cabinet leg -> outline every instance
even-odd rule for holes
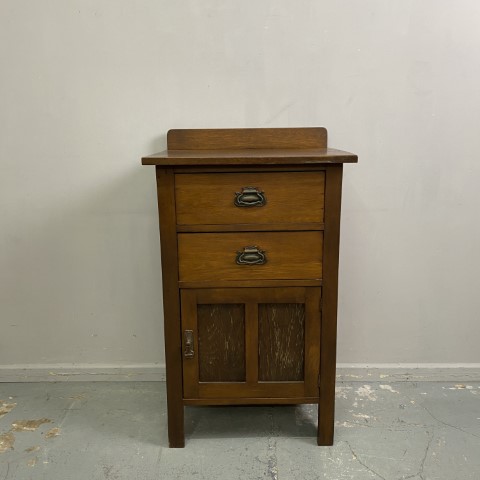
[[[184,409],[183,404],[177,405],[172,405],[168,404],[168,430],[169,448],[182,448],[185,446],[184,427]]]
[[[317,442],[317,446],[332,446],[334,442],[334,399],[329,402],[327,397],[327,399],[321,397],[318,408],[318,419]]]

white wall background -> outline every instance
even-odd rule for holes
[[[480,203],[480,3],[476,0],[322,0],[274,0],[251,2],[229,0],[141,1],[111,0],[1,0],[0,13],[0,366],[77,363],[123,365],[163,363],[162,301],[154,170],[140,165],[140,157],[164,149],[166,131],[171,128],[326,126],[331,146],[359,153],[360,164],[345,166],[341,254],[338,362],[351,363],[480,363],[479,213]]]

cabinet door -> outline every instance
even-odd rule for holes
[[[286,288],[259,288],[185,289],[181,291],[184,399],[247,398],[256,399],[281,398],[298,400],[318,397],[318,382],[320,355],[320,303],[321,289],[317,287],[290,287]]]

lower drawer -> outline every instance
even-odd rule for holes
[[[252,232],[230,233],[183,233],[178,235],[179,273],[179,280],[185,282],[237,280],[322,279],[322,269],[323,231],[305,231],[303,232]]]

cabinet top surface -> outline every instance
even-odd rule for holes
[[[327,130],[322,127],[311,127],[307,128],[269,128],[223,129],[174,129],[169,131],[167,135],[168,150],[142,158],[142,165],[174,166],[249,165],[291,165],[356,163],[358,159],[355,154],[334,149],[327,148]]]
[[[212,165],[253,165],[270,164],[274,165],[297,164],[323,164],[356,163],[358,159],[357,155],[351,153],[329,148],[322,148],[300,149],[290,148],[286,149],[236,149],[214,150],[168,150],[142,158],[142,165],[177,166],[187,165],[191,166]]]

